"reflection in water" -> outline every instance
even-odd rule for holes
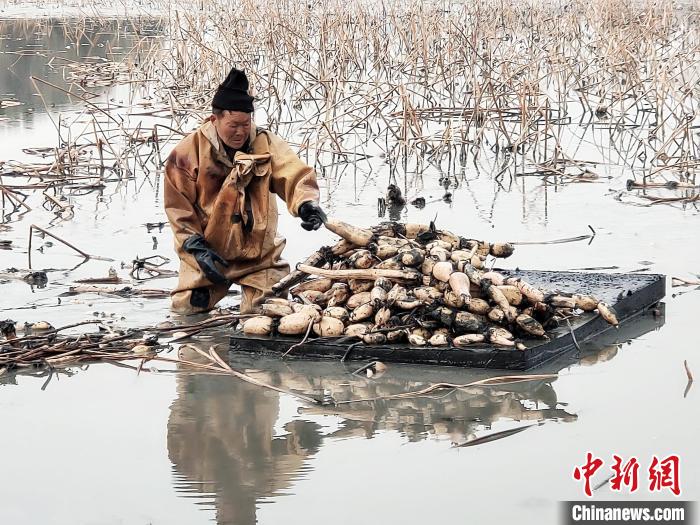
[[[173,404],[168,425],[168,451],[176,473],[178,492],[213,498],[218,523],[252,524],[256,522],[256,504],[286,489],[300,476],[311,470],[310,460],[326,441],[353,437],[370,438],[384,431],[395,431],[410,442],[436,438],[460,445],[490,432],[492,425],[499,422],[498,429],[520,427],[523,422],[574,422],[577,418],[576,412],[556,396],[556,379],[533,381],[505,386],[478,386],[406,399],[380,400],[334,406],[299,406],[294,414],[280,413],[280,395],[227,377],[179,374],[177,378],[177,397]],[[259,379],[286,389],[317,395],[330,395],[336,400],[375,398],[418,389],[437,382],[465,383],[493,376],[499,372],[443,367],[418,367],[392,364],[387,373],[377,379],[352,374],[360,365],[326,361],[282,360],[248,355],[233,355],[232,365]],[[660,327],[665,319],[648,314],[585,346],[583,354],[565,357],[533,372],[540,374],[555,372],[573,364],[588,366],[611,359],[617,354],[619,343]],[[337,416],[342,421],[330,430],[316,422],[323,415]],[[181,350],[188,360],[198,360],[198,356],[185,346]],[[281,422],[286,434],[275,436]]]
[[[170,458],[178,474],[178,490],[182,492],[197,492],[214,495],[218,524],[256,523],[256,502],[262,497],[276,493],[288,486],[303,468],[307,458],[318,450],[322,439],[319,425],[308,421],[300,420],[289,421],[284,427],[288,434],[277,438],[272,433],[278,417],[279,407],[279,395],[261,391],[258,387],[226,377],[215,377],[199,375],[177,377],[178,397],[173,405],[168,425],[168,449]]]

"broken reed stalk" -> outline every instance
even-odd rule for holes
[[[309,322],[304,336],[301,341],[290,346],[288,350],[282,354],[282,357],[286,357],[290,353],[296,348],[303,345],[308,340],[314,321],[312,318]]]
[[[18,197],[16,193],[5,187],[4,185],[0,184],[0,190],[3,194],[3,195],[7,197],[13,205],[18,206],[24,207],[27,211],[31,211],[33,209],[27,205],[23,200]]]
[[[80,255],[86,260],[93,259],[105,261],[114,261],[114,259],[99,256],[91,255],[78,248],[72,244],[52,233],[32,223],[29,230],[28,255],[28,268],[31,269],[32,267],[31,255],[32,249],[32,244],[33,230],[37,230],[50,237],[58,241],[77,252]]]
[[[320,401],[312,397],[290,391],[264,382],[254,378],[242,372],[235,370],[216,353],[213,347],[210,348],[208,354],[194,346],[187,346],[212,363],[211,365],[204,365],[204,367],[210,370],[220,371],[251,384],[281,393],[294,397],[304,402],[317,405]],[[189,361],[185,361],[180,359],[164,358],[159,356],[152,359],[185,364],[190,366],[199,364]]]

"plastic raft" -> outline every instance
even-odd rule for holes
[[[353,338],[311,339],[295,348],[286,358],[326,358],[350,360],[379,360],[389,362],[500,369],[525,370],[540,365],[576,348],[576,342],[580,344],[614,328],[594,312],[587,312],[571,320],[571,327],[565,325],[548,331],[549,339],[523,339],[527,348],[522,351],[485,344],[478,344],[467,348],[447,347],[418,347],[402,344],[364,345]],[[515,271],[499,270],[503,274],[521,277],[534,286],[549,291],[560,290],[592,295],[614,307],[620,324],[634,322],[634,318],[658,303],[665,296],[666,280],[664,275],[632,273],[622,274],[519,270]],[[249,336],[236,332],[230,339],[230,351],[235,352],[247,352],[271,354],[283,354],[301,338]]]

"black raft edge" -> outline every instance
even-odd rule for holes
[[[580,344],[614,328],[594,312],[582,315],[572,328],[562,327],[553,332],[550,340],[525,340],[526,350],[520,351],[510,348],[502,348],[486,345],[477,345],[468,348],[446,347],[418,347],[407,345],[366,345],[346,339],[321,340],[315,339],[299,345],[299,338],[282,337],[247,336],[241,333],[235,333],[230,336],[230,351],[272,355],[280,355],[288,351],[291,346],[297,345],[287,357],[314,359],[380,360],[388,362],[513,370],[526,370],[543,364],[576,348],[576,342]],[[630,322],[634,317],[642,314],[665,297],[666,276],[657,274],[644,274],[644,279],[651,282],[632,293],[624,294],[613,305],[620,323]]]

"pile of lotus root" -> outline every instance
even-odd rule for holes
[[[313,254],[293,272],[273,288],[277,295],[285,295],[289,287],[293,299],[273,296],[260,305],[260,315],[247,319],[242,326],[244,334],[258,336],[309,336],[311,329],[317,337],[361,340],[365,344],[408,344],[413,346],[460,347],[483,344],[525,350],[524,339],[545,339],[547,330],[578,310],[597,311],[609,324],[618,325],[614,310],[591,296],[560,292],[546,293],[519,278],[484,269],[487,257],[505,258],[513,254],[513,245],[506,243],[491,243],[464,238],[431,225],[384,223],[371,229],[358,228],[330,218],[325,227],[341,236],[342,240]]]

